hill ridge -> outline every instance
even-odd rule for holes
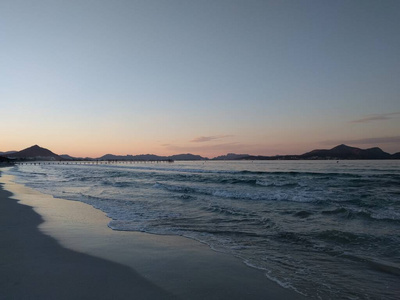
[[[349,159],[400,159],[400,152],[392,154],[385,152],[380,147],[374,147],[365,149],[349,146],[344,144],[340,144],[330,149],[316,149],[300,155],[282,155],[268,156],[230,153],[212,158],[212,160],[310,160],[323,159],[327,160]],[[38,145],[37,144],[17,152],[14,151],[4,152],[3,156],[11,159],[26,160],[99,160],[140,160],[144,161],[149,160],[208,160],[209,158],[189,153],[166,156],[161,156],[153,154],[127,155],[121,155],[107,154],[97,158],[76,158],[66,154],[62,155],[58,155],[49,150]]]

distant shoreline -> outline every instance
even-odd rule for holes
[[[13,151],[7,152],[3,152],[4,157],[0,155],[0,163],[3,162],[9,163],[15,161],[19,162],[26,161],[118,161],[116,162],[125,161],[152,161],[157,162],[164,161],[168,162],[179,161],[204,161],[213,160],[222,161],[226,160],[230,161],[235,160],[322,160],[381,160],[400,159],[400,152],[390,154],[377,147],[367,149],[363,149],[352,147],[343,144],[330,149],[318,149],[299,155],[280,155],[270,156],[243,154],[228,153],[227,155],[218,156],[211,159],[190,153],[167,156],[161,156],[152,154],[130,155],[123,156],[119,155],[107,154],[97,158],[85,157],[87,158],[74,157],[67,155],[58,155],[49,150],[36,145],[17,152]]]

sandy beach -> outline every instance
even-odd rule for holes
[[[233,256],[213,251],[207,246],[186,238],[174,236],[163,236],[134,232],[112,231],[106,224],[111,220],[100,211],[84,203],[54,198],[13,182],[13,177],[3,174],[0,178],[0,299],[304,299],[301,295],[284,288],[268,279],[264,272],[249,267]]]

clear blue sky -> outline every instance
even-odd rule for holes
[[[99,156],[106,153],[123,154],[153,153],[158,154],[194,153],[212,157],[229,152],[272,155],[277,154],[299,154],[315,148],[329,148],[341,143],[363,148],[378,146],[391,153],[400,151],[400,1],[325,1],[321,0],[263,1],[186,1],[58,0],[39,1],[0,0],[0,98],[1,108],[0,151],[20,150],[36,143],[59,154],[67,153],[78,156]]]

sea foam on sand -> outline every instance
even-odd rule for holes
[[[9,200],[6,192],[2,190],[0,202],[7,205],[0,212],[3,216],[8,215],[8,219],[3,217],[3,222],[13,222],[13,227],[9,226],[7,233],[1,233],[2,242],[7,241],[7,247],[3,248],[3,263],[6,267],[1,271],[1,277],[12,278],[14,280],[2,280],[2,290],[8,293],[3,295],[19,299],[20,292],[14,287],[20,273],[21,279],[19,284],[28,285],[39,280],[41,275],[50,273],[63,274],[58,283],[62,292],[66,293],[65,300],[69,295],[80,298],[95,296],[105,299],[112,293],[117,300],[136,292],[136,298],[143,299],[179,298],[190,299],[302,299],[301,295],[279,286],[267,278],[263,272],[248,267],[239,260],[229,255],[215,252],[204,245],[192,240],[181,237],[155,235],[136,232],[113,231],[106,226],[110,219],[101,212],[84,203],[54,198],[22,185],[14,183],[12,176],[3,174],[0,178],[0,186],[14,194]],[[27,224],[22,220],[18,220],[19,215],[9,215],[7,203],[15,204],[15,200],[24,205],[32,207],[35,212],[40,215],[44,222],[38,221]],[[29,275],[23,270],[29,267],[35,257],[26,255],[18,263],[18,255],[4,255],[12,252],[29,254],[29,244],[36,246],[30,250],[44,253],[36,263],[41,263],[41,269],[30,269]],[[29,237],[25,235],[20,238],[31,239],[22,252],[20,243],[13,244],[13,237],[22,234],[20,229],[26,225],[32,227],[38,226],[39,230]],[[34,289],[34,293],[44,299],[53,297],[58,292],[50,293],[48,289],[56,289],[50,285],[44,285],[39,289]],[[90,261],[91,270],[92,282],[79,267]],[[101,285],[101,280],[97,281],[96,288],[86,289],[99,275],[108,283]],[[111,278],[121,284],[116,288],[124,290],[116,293]],[[72,288],[76,289],[73,296],[67,292]],[[48,241],[45,243],[36,243],[39,239]],[[10,277],[6,275],[7,270],[14,274]],[[110,278],[104,278],[106,273],[110,274]],[[7,257],[16,262],[6,261]],[[55,245],[54,240],[63,247]],[[36,214],[31,211],[24,214]],[[42,249],[48,244],[53,245]],[[19,291],[25,290],[20,286]],[[53,277],[53,281],[59,277]]]

